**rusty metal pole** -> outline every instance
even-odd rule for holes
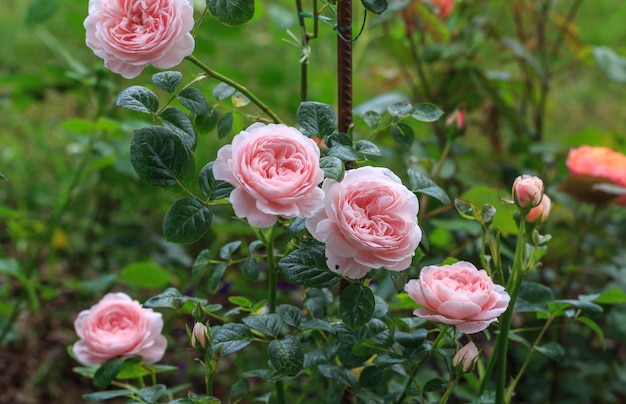
[[[338,0],[337,7],[337,31],[338,29],[337,42],[338,94],[338,130],[342,133],[347,133],[352,123],[352,0]]]

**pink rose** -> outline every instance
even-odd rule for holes
[[[521,208],[531,208],[539,205],[543,195],[544,187],[543,182],[539,177],[527,175],[523,175],[516,178],[514,182],[512,191],[514,200],[517,206]]]
[[[196,322],[191,332],[191,346],[196,349],[199,345],[202,348],[206,348],[207,342],[207,334],[208,330],[206,326],[202,323]]]
[[[469,342],[458,351],[454,356],[452,360],[453,366],[462,368],[464,372],[469,371],[473,366],[478,356],[478,350],[476,346],[473,342]]]
[[[306,220],[306,227],[317,240],[326,243],[326,254],[328,267],[332,270],[352,279],[362,278],[373,268],[383,267],[389,270],[398,271],[406,269],[409,265],[421,238],[421,231],[417,223],[418,205],[417,197],[403,185],[398,177],[386,168],[362,167],[357,169],[346,171],[344,179],[340,182],[330,179],[325,180],[322,187],[325,194],[323,205],[314,215]]]
[[[539,205],[531,209],[527,215],[525,220],[529,223],[541,223],[545,221],[549,215],[551,207],[551,201],[548,195],[544,194],[542,199]]]
[[[426,266],[421,270],[419,279],[410,280],[405,286],[405,290],[415,302],[424,307],[415,310],[414,314],[425,319],[442,323],[455,325],[460,332],[471,334],[484,330],[506,310],[509,303],[510,297],[501,285],[494,284],[485,270],[479,270],[471,263],[461,261],[451,265],[437,266]]]
[[[123,293],[109,293],[103,297],[101,301],[89,309],[80,312],[74,324],[76,332],[80,339],[74,344],[73,349],[78,361],[86,365],[99,364],[115,357],[137,355],[142,356],[145,363],[155,363],[163,357],[167,346],[166,338],[161,334],[163,326],[162,315],[150,309],[142,308],[141,304]]]
[[[578,148],[571,149],[568,154],[566,165],[573,177],[583,175],[601,178],[605,179],[609,182],[622,187],[626,187],[626,155],[605,147],[597,147],[584,145]],[[626,196],[620,196],[616,195],[615,203],[626,206]],[[596,190],[592,186],[588,193],[591,193]]]
[[[324,197],[323,191],[317,186],[323,180],[324,174],[319,165],[320,151],[316,143],[294,128],[283,125],[255,123],[234,137],[231,145],[226,145],[219,150],[213,169],[215,179],[227,181],[235,187],[230,196],[230,200],[237,216],[248,220],[249,224],[258,227],[270,227],[275,223],[277,215],[285,218],[308,217],[320,205]]]
[[[136,77],[149,63],[164,70],[178,65],[184,57],[192,53],[195,41],[189,32],[194,25],[192,0],[144,0],[140,1],[122,0],[89,0],[89,14],[83,23],[86,30],[86,43],[98,57],[103,59],[106,68],[127,78]]]
[[[454,0],[430,0],[431,3],[435,5],[438,9],[438,17],[443,20],[445,20],[451,13],[454,7]]]

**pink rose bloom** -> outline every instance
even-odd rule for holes
[[[529,223],[541,223],[545,221],[549,215],[551,207],[551,201],[548,195],[544,194],[542,199],[539,205],[531,209],[530,211],[526,216],[526,221]]]
[[[403,185],[398,177],[387,168],[363,167],[357,169],[346,171],[344,179],[340,182],[330,179],[325,180],[322,187],[325,194],[323,205],[314,215],[306,220],[306,227],[317,240],[326,243],[326,254],[328,266],[331,270],[353,279],[361,279],[373,268],[383,267],[393,271],[400,271],[409,267],[412,258],[421,239],[421,231],[417,223],[418,205],[417,197]]]
[[[89,309],[80,312],[74,324],[76,332],[80,339],[73,346],[73,351],[80,363],[87,365],[99,364],[116,357],[138,355],[143,357],[144,363],[154,363],[159,361],[164,355],[167,345],[166,338],[161,334],[163,326],[162,315],[150,309],[142,308],[141,304],[123,293],[109,293],[103,297],[101,301]]]
[[[584,145],[578,148],[571,149],[568,154],[566,165],[572,176],[584,175],[608,179],[607,181],[622,187],[626,187],[626,155],[605,147],[597,147]],[[626,206],[626,196],[622,196],[617,198],[614,202]]]
[[[539,205],[543,195],[544,187],[543,182],[539,177],[527,175],[523,175],[516,178],[514,182],[512,191],[514,200],[517,206],[521,208],[531,208]]]
[[[458,351],[457,352],[452,359],[452,363],[454,367],[461,367],[465,373],[471,369],[478,356],[478,350],[476,346],[473,342],[469,342]]]
[[[461,332],[468,334],[480,332],[497,320],[498,316],[506,310],[510,301],[510,297],[501,285],[494,284],[485,270],[478,270],[472,263],[461,261],[451,265],[437,266],[426,266],[421,270],[419,279],[410,280],[405,286],[405,290],[414,301],[424,307],[415,310],[414,314],[425,319],[455,326]]]
[[[285,218],[308,217],[322,202],[324,195],[318,184],[323,181],[324,174],[319,165],[320,151],[316,143],[294,128],[283,125],[255,123],[234,137],[231,145],[226,145],[219,150],[213,169],[214,178],[228,182],[235,187],[230,196],[230,201],[237,217],[247,218],[249,224],[258,227],[271,227],[276,221],[277,215]]]
[[[149,63],[164,70],[178,65],[184,57],[192,53],[194,46],[194,40],[190,33],[194,25],[192,0],[89,0],[89,14],[83,23],[86,30],[86,44],[99,57],[103,59],[105,67],[127,79],[136,77]]]

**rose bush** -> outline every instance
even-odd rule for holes
[[[397,271],[406,269],[409,265],[422,236],[417,220],[419,206],[417,197],[402,184],[400,179],[387,168],[362,167],[357,169],[346,171],[344,179],[340,182],[330,179],[325,180],[322,187],[325,195],[322,207],[306,220],[306,227],[317,240],[326,243],[326,254],[328,267],[332,270],[352,279],[362,278],[373,268],[383,267],[388,270]]]
[[[414,314],[425,319],[455,326],[460,332],[471,334],[482,331],[495,321],[508,307],[510,297],[502,285],[494,284],[485,270],[478,270],[472,263],[461,261],[451,265],[435,266],[427,266],[422,269],[417,280],[412,279],[405,286],[405,290],[414,301],[424,308],[415,309]]]
[[[139,1],[117,0],[89,0],[89,15],[84,22],[86,33],[86,44],[99,57],[103,59],[106,68],[127,78],[136,77],[149,63],[164,70],[178,65],[184,57],[192,53],[195,43],[190,33],[194,25],[192,0],[149,0]]]
[[[544,188],[543,181],[539,178],[535,176],[525,175],[521,175],[515,179],[512,189],[513,199],[518,206],[522,208],[531,208],[539,205],[543,195]]]
[[[215,178],[229,182],[235,187],[229,197],[236,215],[247,219],[250,224],[257,227],[269,227],[275,223],[277,216],[289,218],[310,216],[321,203],[324,197],[323,191],[317,185],[323,181],[324,174],[319,166],[320,150],[316,143],[294,128],[284,125],[255,123],[234,137],[231,145],[226,145],[219,150],[213,169]]]
[[[145,363],[154,363],[159,361],[164,355],[167,345],[167,339],[162,335],[163,321],[161,314],[150,309],[143,308],[140,303],[132,299],[124,293],[109,293],[88,310],[81,311],[74,323],[76,332],[80,339],[73,346],[73,351],[79,362],[88,365],[99,364],[116,357],[123,356],[138,355],[142,357]]]

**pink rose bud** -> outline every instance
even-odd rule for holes
[[[72,349],[79,362],[86,365],[93,365],[102,363],[116,357],[138,355],[143,358],[144,363],[151,364],[159,361],[164,355],[167,345],[167,339],[162,335],[163,321],[161,313],[155,312],[151,309],[142,307],[140,303],[123,293],[109,293],[103,297],[101,301],[89,309],[80,312],[74,324],[76,332],[80,340],[75,343]]]
[[[404,287],[410,298],[423,307],[415,310],[414,314],[424,319],[446,324],[455,325],[459,332],[470,334],[482,331],[492,323],[497,321],[499,315],[505,312],[511,298],[502,286],[494,283],[485,270],[479,270],[470,262],[460,261],[451,265],[437,266],[427,266],[422,269],[418,280],[412,279]]]
[[[452,362],[454,367],[461,367],[464,372],[468,372],[473,366],[475,362],[478,357],[478,352],[477,348],[473,342],[469,342],[469,343],[462,347],[453,357]]]
[[[194,25],[192,0],[145,0],[139,1],[117,0],[89,0],[88,15],[84,22],[87,46],[92,49],[95,55],[103,59],[106,68],[127,78],[136,77],[149,64],[161,69],[172,68],[193,52],[195,42],[190,32]]]
[[[549,215],[551,207],[551,201],[548,195],[544,194],[542,199],[539,205],[535,207],[530,210],[526,217],[526,221],[529,223],[536,224],[541,223],[545,221]]]
[[[514,200],[516,205],[521,208],[532,208],[539,205],[543,195],[544,187],[543,182],[539,177],[527,175],[523,175],[516,178],[514,182],[512,191]]]
[[[207,340],[207,327],[203,323],[197,322],[194,325],[191,335],[191,346],[196,349],[198,345],[203,348],[206,348]]]
[[[451,13],[453,11],[454,5],[454,0],[430,0],[431,3],[437,7],[438,11],[438,16],[441,20],[445,20]]]

